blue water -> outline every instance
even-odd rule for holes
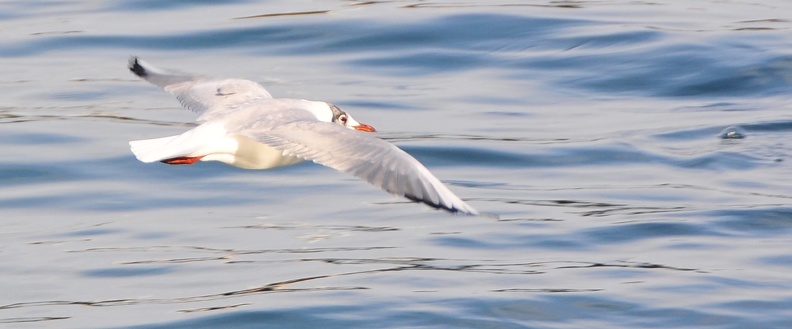
[[[792,146],[792,35],[788,1],[432,1],[125,1],[17,1],[0,5],[0,256],[0,326],[7,328],[613,328],[792,328]],[[344,174],[310,163],[267,171],[247,171],[217,163],[176,166],[139,163],[129,151],[127,141],[178,134],[193,126],[194,116],[169,95],[131,75],[125,67],[130,54],[160,66],[214,76],[247,78],[261,82],[274,96],[332,101],[416,157],[470,205],[501,218],[454,216],[396,198]]]

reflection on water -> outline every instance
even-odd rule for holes
[[[51,327],[76,328],[448,327],[549,328],[565,327],[654,328],[792,328],[789,245],[791,192],[789,91],[792,72],[786,1],[676,2],[477,1],[466,3],[439,1],[220,2],[119,0],[106,2],[16,2],[2,5],[0,140],[0,283],[0,323],[11,328]],[[276,96],[331,101],[382,130],[378,135],[418,158],[463,199],[483,211],[501,214],[500,219],[448,215],[387,195],[355,179],[309,162],[269,171],[246,171],[216,163],[176,166],[138,163],[128,150],[128,140],[175,134],[195,125],[194,116],[158,90],[142,85],[127,72],[126,59],[135,54],[169,67],[260,81]]]

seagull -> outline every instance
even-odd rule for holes
[[[179,135],[160,138],[130,141],[131,152],[143,163],[160,162],[173,165],[187,165],[202,161],[219,161],[243,169],[268,169],[291,165],[307,160],[353,175],[392,194],[454,213],[478,216],[478,211],[459,198],[415,158],[397,147],[371,134],[376,131],[372,126],[358,122],[348,113],[328,102],[297,99],[274,98],[264,87],[253,81],[242,79],[220,79],[160,69],[132,56],[129,61],[128,69],[137,76],[163,89],[176,97],[184,107],[198,114],[198,126]]]

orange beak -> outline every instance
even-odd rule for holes
[[[354,126],[354,129],[359,131],[368,132],[376,132],[375,128],[369,125],[361,123],[360,125]]]

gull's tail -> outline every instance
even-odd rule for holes
[[[148,163],[183,157],[197,157],[216,152],[224,146],[218,145],[218,141],[223,141],[226,133],[225,128],[219,124],[205,124],[199,126],[180,135],[151,139],[130,141],[129,143],[131,150],[139,161]]]

